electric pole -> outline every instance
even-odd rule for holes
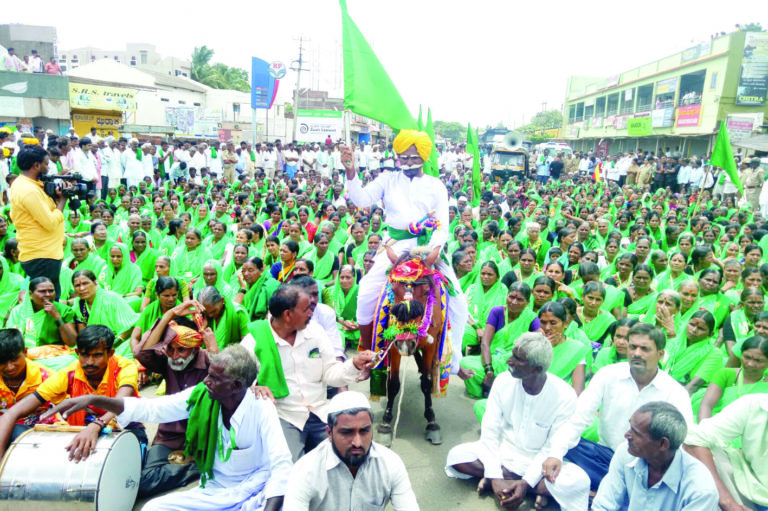
[[[293,110],[294,108],[294,119],[293,136],[292,140],[296,140],[297,134],[297,122],[299,102],[299,95],[301,72],[304,71],[309,71],[309,69],[305,69],[302,67],[304,62],[303,57],[303,42],[310,40],[300,36],[299,39],[299,55],[297,60],[292,61],[290,69],[297,72],[296,85],[294,95]]]

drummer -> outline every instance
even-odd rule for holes
[[[34,393],[28,395],[19,401],[0,418],[0,458],[4,454],[15,424],[20,418],[28,416],[41,406],[49,402],[58,403],[68,396],[74,397],[91,394],[117,398],[138,396],[138,373],[136,364],[132,361],[115,355],[113,347],[115,334],[109,327],[102,325],[89,325],[78,334],[76,340],[78,359],[69,366],[55,373],[39,385]],[[72,426],[85,426],[67,447],[70,459],[78,462],[84,459],[93,452],[99,435],[115,418],[115,414],[95,407],[68,416],[67,421]],[[142,445],[147,443],[146,432],[141,424],[131,424],[125,429],[134,432]]]
[[[26,358],[26,349],[23,337],[18,329],[0,329],[0,373],[2,377],[0,381],[0,414],[3,414],[17,402],[34,393],[40,384],[51,375],[51,371],[37,362]],[[27,430],[38,421],[38,416],[46,410],[48,406],[43,406],[16,420],[11,436],[11,441]]]
[[[207,375],[210,361],[207,351],[201,349],[202,344],[216,348],[216,340],[210,328],[204,329],[203,333],[198,332],[196,323],[186,317],[194,307],[203,308],[198,302],[190,300],[168,310],[134,348],[134,356],[147,370],[162,375],[166,385],[165,395],[173,395],[202,382]],[[138,495],[144,497],[184,486],[201,476],[193,459],[184,455],[187,425],[187,419],[171,422],[159,424],[152,446],[148,450],[144,467],[142,471]]]

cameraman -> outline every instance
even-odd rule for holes
[[[48,154],[41,146],[27,145],[22,148],[16,160],[22,174],[11,185],[11,218],[16,229],[20,260],[22,267],[30,279],[43,276],[51,280],[55,288],[56,300],[60,294],[59,276],[63,257],[64,225],[63,210],[67,200],[64,196],[61,188],[56,188],[56,202],[45,193],[40,177],[48,173]]]

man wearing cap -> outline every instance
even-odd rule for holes
[[[372,428],[373,416],[369,402],[363,394],[355,391],[347,391],[336,395],[329,403],[326,428],[328,437],[314,450],[296,462],[289,477],[287,494],[284,503],[284,511],[350,511],[354,509],[383,509],[389,502],[396,511],[415,511],[419,509],[405,466],[397,454],[385,447],[372,441]]]
[[[746,196],[746,198],[752,207],[753,211],[759,211],[759,198],[765,178],[765,171],[760,166],[760,158],[752,158],[749,162],[748,167],[741,171],[741,178]]]
[[[368,208],[382,202],[384,206],[388,227],[385,243],[392,248],[398,257],[424,243],[429,252],[424,261],[427,267],[434,267],[451,282],[452,294],[448,300],[448,315],[450,322],[453,347],[452,373],[464,378],[470,377],[466,370],[459,366],[463,330],[468,317],[467,304],[459,283],[451,266],[440,255],[449,238],[448,195],[445,186],[438,178],[424,174],[423,167],[433,149],[431,139],[427,133],[414,130],[401,130],[393,143],[394,150],[398,154],[402,172],[383,173],[363,188],[354,164],[355,159],[352,148],[344,147],[341,154],[341,162],[346,170],[347,186],[350,199],[357,207]],[[383,251],[376,258],[373,267],[359,283],[357,318],[364,346],[372,346],[373,319],[376,302],[387,277],[387,270],[391,264],[387,253]],[[411,224],[428,219],[427,216],[438,226],[434,229],[422,228],[422,233],[418,235],[411,233]]]
[[[166,385],[165,395],[177,394],[203,381],[207,375],[210,363],[208,352],[200,349],[204,342],[216,344],[215,338],[208,327],[205,331],[206,337],[196,330],[195,323],[185,317],[197,303],[193,301],[187,301],[167,311],[133,348],[134,356],[148,371],[162,375]],[[195,463],[183,454],[187,421],[183,420],[159,424],[152,446],[148,449],[139,487],[139,496],[148,496],[186,485],[200,476]]]

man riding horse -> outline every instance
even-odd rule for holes
[[[423,165],[432,152],[432,141],[427,133],[414,130],[401,130],[393,142],[393,147],[399,158],[401,171],[382,173],[373,181],[363,188],[355,168],[353,151],[348,146],[342,149],[341,160],[346,172],[348,193],[351,200],[357,207],[369,207],[381,202],[385,209],[388,234],[384,241],[398,257],[418,246],[426,247],[429,251],[423,262],[428,267],[434,267],[448,280],[451,293],[447,301],[453,355],[450,372],[464,379],[471,377],[470,371],[460,367],[462,337],[468,314],[467,304],[458,281],[450,264],[441,252],[449,237],[448,204],[448,194],[444,184],[437,178],[424,174]],[[370,348],[372,344],[374,312],[381,290],[387,279],[387,270],[391,263],[387,253],[383,251],[377,255],[372,268],[360,282],[358,295],[357,318],[364,347]]]

